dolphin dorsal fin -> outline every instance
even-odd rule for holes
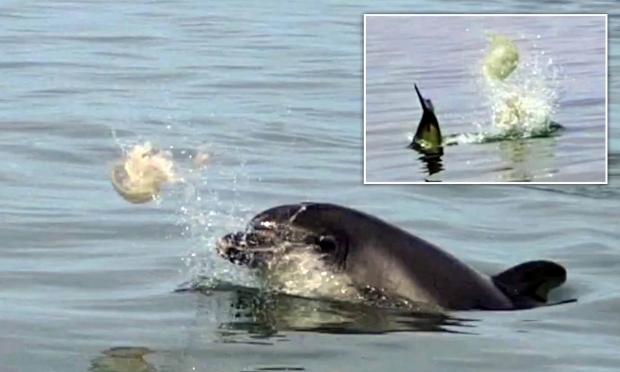
[[[530,307],[526,304],[537,303],[546,304],[549,291],[563,284],[566,280],[566,270],[559,264],[549,261],[540,260],[526,262],[508,269],[492,277],[494,284],[499,288],[514,302],[518,308],[520,304],[524,307]]]

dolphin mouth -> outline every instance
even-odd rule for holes
[[[272,257],[279,251],[277,240],[272,232],[262,231],[261,233],[245,232],[230,233],[217,239],[216,245],[217,254],[235,264],[255,268]]]

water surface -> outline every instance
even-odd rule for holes
[[[0,8],[2,18],[0,67],[2,94],[0,102],[0,188],[2,192],[0,233],[1,307],[0,363],[3,371],[237,371],[278,370],[335,371],[419,370],[454,371],[600,371],[618,368],[620,291],[618,238],[620,156],[611,156],[610,186],[520,187],[363,186],[362,76],[362,14],[366,12],[455,11],[608,11],[614,2],[578,3],[561,2],[545,9],[542,2],[307,2],[299,4],[230,2],[88,2],[50,0],[4,3]],[[254,213],[273,205],[302,200],[340,203],[372,213],[440,245],[484,271],[493,272],[529,259],[548,258],[567,266],[569,282],[554,298],[578,297],[577,304],[506,313],[454,313],[451,319],[420,319],[402,314],[279,296],[263,307],[254,297],[252,277],[214,255],[214,238],[241,228]],[[119,146],[141,140],[171,149],[188,183],[164,190],[161,204],[130,205],[115,193],[108,179],[109,166],[121,153]],[[619,23],[614,15],[610,19],[611,149],[620,149],[615,121],[619,48],[615,46]],[[200,273],[231,286],[205,294],[174,291]],[[192,173],[188,156],[199,149],[209,152],[212,160],[205,171]],[[347,325],[328,324],[351,318]]]

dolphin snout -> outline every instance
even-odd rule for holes
[[[234,264],[243,265],[247,265],[251,263],[254,253],[248,245],[247,236],[244,232],[239,232],[237,233],[231,233],[217,239],[215,244],[217,252],[220,256],[227,259]]]
[[[239,240],[236,235],[231,233],[217,239],[215,244],[218,253],[222,256],[228,257],[232,253],[239,252]]]

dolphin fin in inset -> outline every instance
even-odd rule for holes
[[[516,308],[528,308],[535,304],[546,304],[549,291],[563,284],[566,280],[566,270],[559,264],[549,261],[540,260],[538,261],[531,261],[520,264],[502,272],[492,277],[494,284],[504,292],[513,302]]]
[[[411,143],[408,147],[427,154],[443,154],[442,141],[443,141],[438,121],[434,113],[434,109],[430,99],[424,99],[419,90],[416,84],[414,84],[415,89],[423,110],[423,114],[413,139]]]

